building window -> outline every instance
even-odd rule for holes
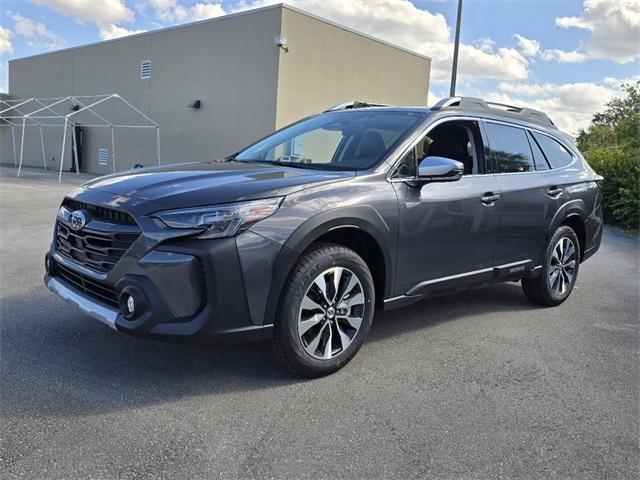
[[[104,148],[100,148],[99,150],[98,148],[98,165],[102,166],[106,166],[108,163],[108,149]]]
[[[150,79],[151,75],[151,60],[142,60],[140,64],[140,79]]]

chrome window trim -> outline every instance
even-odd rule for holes
[[[400,179],[390,178],[407,152],[416,146],[424,136],[428,134],[433,129],[443,123],[453,121],[461,121],[459,120],[481,122],[483,118],[465,115],[455,115],[453,116],[448,116],[437,120],[420,130],[409,142],[410,142],[409,146],[403,149],[399,155],[395,152],[388,156],[392,157],[396,156],[393,161],[386,161],[391,165],[385,177],[388,182],[395,183],[418,180],[418,177],[407,177]],[[481,174],[463,175],[463,178],[488,175],[486,174]]]

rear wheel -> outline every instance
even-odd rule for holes
[[[339,245],[321,244],[304,254],[292,271],[283,292],[274,328],[273,346],[276,354],[283,365],[298,375],[306,377],[317,377],[331,373],[341,368],[352,359],[360,348],[370,328],[375,303],[373,279],[366,263],[353,251]]]
[[[534,279],[523,279],[522,284],[525,295],[535,303],[546,306],[555,306],[565,301],[569,296],[575,284],[578,274],[580,259],[580,248],[577,236],[571,227],[565,225],[560,227],[555,231],[548,244],[545,253],[542,275]]]

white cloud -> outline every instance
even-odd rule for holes
[[[13,45],[11,39],[14,33],[10,29],[0,26],[0,54],[11,53],[13,52]]]
[[[146,30],[142,29],[136,30],[129,30],[125,28],[118,26],[114,24],[99,24],[99,35],[102,40],[107,40],[145,32]]]
[[[611,87],[619,87],[623,84],[632,84],[640,81],[640,74],[625,78],[605,77],[603,80],[604,85]]]
[[[102,40],[112,39],[143,32],[146,30],[130,30],[118,24],[125,22],[132,22],[134,18],[134,13],[126,4],[124,0],[28,0],[32,3],[49,7],[80,22],[92,22],[97,26],[99,35]],[[47,29],[43,24],[24,19],[38,26],[42,32]],[[50,43],[46,46],[50,49],[60,48],[60,45]],[[24,27],[32,31],[37,29],[33,28]]]
[[[501,48],[496,51],[486,51],[467,45],[461,44],[460,48],[459,69],[461,76],[501,79],[526,79],[528,76],[528,69],[529,61],[519,52],[512,48]],[[440,79],[444,73],[444,79],[448,78],[451,61],[440,66]],[[448,44],[445,48],[449,48]]]
[[[128,8],[123,0],[28,0],[32,3],[49,7],[61,13],[72,17],[80,21],[93,22],[99,24],[129,22],[134,19],[134,14],[132,10]]]
[[[516,39],[518,50],[525,56],[535,56],[539,52],[540,48],[540,43],[536,40],[527,38],[518,34],[513,35]]]
[[[174,22],[187,22],[201,20],[225,15],[225,9],[218,3],[211,2],[199,3],[189,6],[185,6],[176,0],[148,0],[148,4],[152,9],[158,18],[165,21]]]
[[[576,28],[588,31],[591,35],[586,46],[586,53],[591,58],[600,58],[609,59],[621,63],[626,63],[640,57],[640,2],[636,0],[583,0],[583,11],[580,16],[560,17],[555,19],[556,25],[563,28]]]
[[[442,14],[434,13],[418,8],[410,0],[288,0],[286,3],[371,35],[426,55],[433,58],[431,74],[433,82],[446,82],[450,77],[453,47],[451,39],[451,30]],[[495,49],[490,39],[480,39],[476,45],[461,44],[459,60],[459,75],[461,79],[468,78],[521,79],[527,78],[529,61],[518,50],[511,48]],[[279,3],[279,0],[253,0],[239,3],[236,10],[241,10]]]
[[[587,55],[577,50],[568,51],[556,49],[549,49],[541,52],[540,57],[542,60],[551,61],[556,61],[560,63],[581,63],[587,60]]]
[[[65,42],[63,38],[48,29],[43,23],[34,21],[21,15],[14,15],[12,18],[16,24],[14,28],[16,33],[28,39],[28,45],[32,47],[43,47],[50,51],[64,47]]]
[[[475,46],[482,51],[488,52],[492,51],[495,44],[495,42],[490,38],[485,37],[477,39],[473,46]]]
[[[594,113],[601,110],[610,99],[624,95],[619,87],[612,88],[612,83],[603,81],[603,85],[586,82],[580,82],[564,84],[540,83],[531,84],[502,82],[498,85],[498,90],[485,95],[488,100],[515,105],[524,106],[544,111],[563,130],[576,135],[581,128],[587,127]]]

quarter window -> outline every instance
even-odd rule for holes
[[[569,151],[560,143],[549,136],[535,132],[533,132],[533,136],[540,146],[546,157],[552,169],[565,167],[573,161],[573,157]]]
[[[525,129],[487,122],[486,129],[489,140],[490,148],[490,153],[496,164],[498,173],[527,172],[535,170],[533,157]]]
[[[543,153],[535,139],[532,136],[531,132],[529,132],[528,135],[529,142],[532,150],[535,163],[536,170],[540,171],[549,170],[549,165]]]

